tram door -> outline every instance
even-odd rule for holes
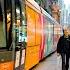
[[[26,41],[27,43],[26,31],[25,16],[24,11],[24,7],[23,3],[25,3],[20,0],[0,0],[0,70],[23,70],[24,68],[25,51]]]
[[[25,14],[24,10],[25,12],[24,5],[24,0],[23,1],[21,0],[15,0],[15,31],[16,29],[15,33],[16,37],[15,35],[16,39],[16,45],[15,43],[16,47],[16,57],[15,66],[15,70],[23,70],[24,68],[25,52],[26,45],[27,39],[27,37],[26,32],[27,34],[26,30],[27,24],[25,22]]]

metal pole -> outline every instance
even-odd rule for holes
[[[15,45],[16,47],[15,42],[15,15],[14,17],[15,13],[15,0],[12,0],[12,16],[11,14],[12,18],[12,43],[13,47],[12,50],[12,54],[13,56],[12,57],[14,61],[14,66],[13,70],[15,70]]]

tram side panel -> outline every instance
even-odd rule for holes
[[[44,35],[45,35],[44,39],[45,37],[44,42],[44,57],[48,56],[47,55],[47,37],[48,39],[47,35],[48,37],[48,32],[47,25],[48,27],[47,18],[44,14]]]
[[[38,23],[40,23],[38,19],[39,19],[39,17],[38,13],[33,10],[33,9],[28,6],[26,6],[26,10],[27,20],[27,42],[26,53],[25,66],[25,70],[28,70],[39,62],[39,53],[40,39],[40,35],[41,34],[37,33],[37,29],[41,29],[39,28],[40,24]]]
[[[7,51],[3,52],[0,52],[0,70],[13,70],[14,69],[13,64],[14,66],[14,61],[12,59],[12,53],[9,51],[5,52]]]
[[[52,22],[50,28],[51,40],[51,44],[50,53],[54,52],[56,49],[52,48],[54,47],[53,42],[54,30],[53,24],[54,25]]]
[[[55,24],[54,26],[54,43],[55,47],[57,43],[57,28]]]
[[[34,12],[30,7],[26,6],[26,10],[27,24],[27,41],[26,54],[25,66],[25,70],[27,70],[33,66],[33,64],[34,60],[33,62],[34,57],[34,53],[32,52],[34,52],[35,42],[35,23]]]
[[[44,39],[43,43],[44,41],[44,45],[43,52],[44,50],[43,54],[44,52],[44,57],[48,56],[51,52],[52,54],[53,44],[53,22],[51,21],[53,21],[52,17],[50,18],[49,16],[51,15],[48,15],[48,14],[45,10],[41,8],[43,16],[43,30],[44,34],[43,32],[44,36],[43,39]]]
[[[58,36],[59,33],[58,32],[59,24],[55,24],[54,27],[54,38],[53,36],[54,42],[54,48],[57,47],[57,43],[59,39],[59,34]]]
[[[41,13],[39,13],[35,11],[35,20],[36,24],[35,27],[36,33],[35,40],[36,38],[35,45],[41,45],[41,41],[42,31],[42,26],[41,17]]]
[[[52,26],[50,22],[48,21],[47,20],[48,25],[47,23],[47,55],[49,55],[50,54],[52,49],[53,43],[52,36],[53,38],[52,34],[52,30],[53,31],[51,27]]]
[[[44,17],[42,13],[41,14],[40,20],[41,24],[41,30],[42,28],[41,35],[41,41],[40,50],[39,57],[41,61],[44,57],[44,43],[45,39],[44,30]]]
[[[41,17],[41,13],[37,13],[37,11],[35,15],[36,23],[36,39],[37,51],[36,53],[38,53],[38,58],[39,56],[38,61],[42,58],[41,52],[42,40],[42,22]]]

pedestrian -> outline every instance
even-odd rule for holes
[[[68,70],[69,68],[69,57],[70,47],[69,49],[70,45],[69,43],[70,43],[68,30],[67,28],[63,30],[63,36],[61,36],[58,42],[57,47],[57,54],[60,55],[61,55],[62,61],[62,70]]]
[[[68,30],[69,36],[69,50],[70,48],[70,24],[68,27],[69,32]],[[70,50],[69,53],[70,54]],[[70,56],[70,55],[69,55],[69,56]]]

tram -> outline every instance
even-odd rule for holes
[[[0,0],[0,70],[28,70],[30,69],[37,64],[43,59],[50,54],[55,51],[57,47],[56,48],[58,40],[62,32],[62,28],[60,24],[53,18],[41,7],[33,0]]]

